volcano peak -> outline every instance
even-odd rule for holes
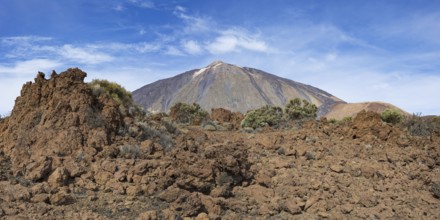
[[[225,64],[227,64],[220,60],[216,60],[214,61],[210,64],[207,66],[212,66]]]
[[[305,99],[319,107],[318,115],[323,115],[336,103],[343,101],[326,92],[314,87],[270,74],[263,71],[251,68],[244,68],[217,60],[201,69],[197,69],[180,74],[172,78],[162,80],[145,86],[133,92],[134,101],[146,109],[155,112],[166,112],[175,103],[180,102],[200,104],[202,108],[209,109],[222,107],[234,111],[238,111],[244,113],[249,110],[258,108],[266,105],[279,106],[283,106],[291,99],[298,98]]]

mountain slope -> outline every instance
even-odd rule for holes
[[[342,100],[324,91],[314,87],[270,74],[260,70],[245,67],[243,68],[233,65],[224,63],[220,61],[216,61],[204,68],[189,71],[171,78],[161,80],[147,85],[133,92],[134,101],[148,110],[158,112],[166,112],[174,104],[178,102],[193,103],[198,103],[203,108],[208,110],[221,107],[234,111],[244,112],[266,105],[284,106],[291,99],[298,98],[305,99],[319,107],[318,115],[325,115],[333,105],[337,103],[343,103]]]
[[[376,112],[377,113],[381,113],[387,109],[394,109],[401,112],[402,114],[407,115],[408,115],[408,113],[401,109],[391,104],[382,102],[362,102],[360,103],[340,103],[336,104],[324,115],[323,116],[329,119],[333,119],[340,120],[344,118],[345,117],[355,117],[356,115],[357,114],[363,110]]]

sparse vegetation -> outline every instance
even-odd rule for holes
[[[177,134],[178,133],[178,129],[171,123],[167,121],[163,121],[163,123],[162,121],[163,125],[169,133],[173,134]]]
[[[318,109],[317,106],[311,103],[306,100],[302,100],[302,102],[299,98],[295,98],[295,99],[289,101],[285,107],[284,111],[288,120],[294,120],[303,119],[316,118]]]
[[[141,117],[145,115],[144,110],[139,106],[133,103],[132,94],[119,84],[105,80],[94,79],[93,81],[89,83],[89,84],[92,89],[93,94],[96,98],[104,94],[109,96],[118,104],[119,112],[123,115],[129,115],[137,117]]]
[[[432,131],[437,134],[440,134],[440,116],[436,116],[432,118],[431,121],[432,126],[430,127],[432,127]]]
[[[343,124],[351,122],[353,120],[352,116],[348,116],[344,117],[341,121],[342,124],[343,122]]]
[[[416,113],[402,121],[402,123],[401,123],[405,129],[407,129],[410,134],[416,136],[429,136],[435,133],[439,134],[440,132],[440,116],[426,117],[422,117],[420,113]]]
[[[170,149],[174,146],[174,142],[170,136],[169,136],[165,133],[153,128],[150,126],[145,122],[137,122],[136,125],[140,128],[140,132],[136,131],[131,131],[130,130],[132,130],[132,127],[129,129],[129,134],[133,137],[136,137],[138,141],[143,141],[149,139],[151,140],[158,139],[158,141],[166,150]]]
[[[105,126],[105,122],[103,118],[96,112],[94,110],[92,107],[86,107],[84,112],[86,120],[87,125],[88,125],[92,128],[96,128]]]
[[[422,114],[416,113],[406,119],[403,123],[404,127],[408,130],[411,135],[420,136],[426,136],[430,135],[431,131],[430,133],[429,125],[421,116],[421,115]]]
[[[305,120],[310,119],[316,118],[317,114],[317,109],[316,105],[310,103],[306,100],[301,100],[297,98],[289,101],[285,107],[284,110],[279,107],[269,106],[265,106],[261,108],[254,110],[249,111],[245,116],[241,123],[241,127],[251,127],[255,129],[259,127],[270,126],[272,127],[277,126],[284,122]]]
[[[330,123],[338,125],[344,125],[349,123],[354,119],[351,116],[347,116],[341,119],[342,120],[330,119],[329,121]]]
[[[241,127],[245,128],[246,127],[251,127],[254,129],[259,128],[257,127],[273,126],[277,125],[282,121],[283,117],[283,110],[279,107],[269,106],[265,106],[258,109],[249,111],[245,116],[241,123]]]
[[[179,102],[174,105],[170,108],[170,116],[171,120],[178,123],[182,123],[196,125],[201,125],[203,121],[204,121],[208,119],[208,112],[202,109],[199,104],[195,103],[191,104],[192,105],[188,104]]]
[[[137,145],[123,145],[119,146],[119,153],[121,157],[128,159],[134,159],[139,158],[140,154],[140,147]]]
[[[381,113],[381,119],[385,122],[393,124],[397,124],[400,123],[404,119],[404,115],[398,110],[394,109],[389,109],[389,108],[387,109]]]
[[[106,94],[112,97],[115,102],[120,106],[128,107],[132,105],[133,103],[132,96],[130,92],[120,85],[114,82],[111,82],[107,80],[94,79],[93,81],[89,83],[95,96],[98,97],[102,94]]]

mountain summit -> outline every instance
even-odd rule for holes
[[[178,102],[192,103],[196,103],[200,104],[202,108],[209,110],[213,108],[224,108],[234,111],[245,112],[249,110],[258,108],[266,105],[283,106],[291,99],[297,98],[304,99],[318,106],[318,116],[325,115],[335,103],[344,103],[342,100],[320,89],[287,79],[276,76],[257,69],[245,67],[240,67],[220,61],[216,61],[203,68],[188,71],[170,78],[161,80],[144,86],[134,91],[133,94],[134,101],[148,110],[156,112],[166,112],[174,104]]]

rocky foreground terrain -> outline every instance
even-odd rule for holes
[[[210,126],[190,126],[173,124],[165,114],[146,116],[133,107],[121,105],[104,93],[98,95],[83,81],[86,74],[78,69],[70,69],[60,74],[53,73],[49,80],[40,72],[34,82],[25,84],[10,117],[0,119],[0,219],[247,219],[437,219],[440,213],[440,137],[438,133],[415,132],[383,122],[378,114],[362,111],[351,121],[331,123],[324,120],[293,123],[289,128],[250,130],[237,130],[238,116],[225,110],[212,110]]]

